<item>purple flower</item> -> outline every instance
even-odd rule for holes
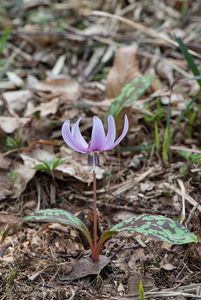
[[[92,134],[91,139],[89,143],[86,142],[81,133],[79,128],[79,124],[82,118],[79,118],[77,122],[70,129],[70,121],[68,120],[63,124],[62,129],[62,136],[65,142],[69,147],[78,152],[85,153],[97,152],[102,151],[110,150],[117,146],[120,143],[127,133],[129,124],[127,116],[125,114],[124,126],[123,131],[119,137],[115,142],[116,134],[116,128],[114,119],[112,115],[109,115],[107,120],[108,122],[108,130],[106,136],[103,125],[100,119],[96,116],[93,117],[93,121]]]

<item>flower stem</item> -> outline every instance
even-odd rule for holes
[[[98,258],[95,252],[96,252],[97,244],[97,226],[98,222],[97,213],[96,194],[96,173],[94,169],[93,172],[93,223],[94,229],[93,227],[94,231],[94,250],[92,254],[92,257],[95,262],[96,260],[97,262]]]

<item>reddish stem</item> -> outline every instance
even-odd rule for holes
[[[97,227],[98,221],[97,212],[96,195],[96,173],[94,169],[93,172],[93,215],[94,237],[94,241],[93,239],[94,244],[94,248],[92,254],[93,261],[98,261],[99,259],[99,253],[98,256],[96,252],[97,244]]]

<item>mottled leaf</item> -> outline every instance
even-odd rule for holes
[[[145,215],[139,215],[141,216],[132,217],[125,220],[113,226],[110,230],[103,233],[99,241],[99,245],[103,243],[114,234],[123,231],[133,233],[137,233],[144,234],[149,237],[157,240],[167,242],[173,244],[184,244],[193,242],[197,242],[197,238],[196,235],[188,231],[185,227],[171,219],[167,218],[163,216]]]
[[[151,85],[155,79],[157,77],[150,75],[146,75],[134,79],[128,84],[123,87],[119,95],[117,96],[107,112],[107,115],[111,114],[115,117],[119,114],[122,109],[123,108],[130,105],[135,101],[141,97]]]
[[[84,223],[78,218],[74,215],[67,211],[59,209],[45,209],[43,210],[38,210],[36,211],[32,214],[24,218],[24,221],[31,222],[51,222],[58,223],[71,226],[74,227],[82,232],[86,238],[89,243],[90,247],[92,247],[92,241],[88,230]]]

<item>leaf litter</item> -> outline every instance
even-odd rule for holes
[[[0,220],[3,230],[38,208],[60,208],[83,216],[83,222],[91,224],[92,218],[89,209],[92,205],[91,176],[86,157],[79,155],[62,145],[60,129],[66,119],[76,120],[79,115],[85,117],[87,124],[81,124],[81,130],[86,138],[90,136],[91,116],[96,113],[103,121],[108,112],[117,108],[116,120],[120,131],[124,114],[129,115],[130,127],[127,138],[116,151],[101,154],[101,166],[98,170],[98,184],[97,188],[100,229],[99,233],[127,217],[133,217],[139,214],[161,214],[179,221],[184,217],[184,224],[200,238],[200,172],[199,159],[179,155],[180,148],[198,152],[201,147],[199,133],[200,124],[199,89],[197,80],[189,80],[193,75],[177,44],[170,36],[179,35],[188,48],[199,68],[200,51],[198,19],[199,1],[185,3],[181,1],[162,2],[155,0],[151,3],[138,1],[128,4],[119,3],[89,3],[81,4],[71,1],[51,4],[41,1],[34,4],[22,1],[20,5],[1,3],[1,9],[8,12],[2,19],[0,26],[2,31],[9,25],[12,31],[1,40],[0,91],[0,134],[1,138],[0,171]],[[76,230],[56,224],[32,225],[28,224],[7,231],[0,247],[0,295],[6,299],[28,298],[33,299],[97,299],[129,299],[138,297],[138,285],[141,278],[147,299],[182,299],[190,296],[199,298],[200,272],[200,243],[185,246],[169,246],[138,235],[121,233],[107,242],[100,265],[95,268],[88,258],[88,250],[84,250],[82,237]],[[161,150],[168,121],[168,114],[172,138],[168,163],[162,160]],[[147,75],[153,78],[140,93],[138,83]],[[132,92],[126,97],[131,82]],[[181,212],[185,204],[185,217]],[[160,146],[156,152],[157,138]],[[42,165],[43,169],[37,169],[37,165]]]

